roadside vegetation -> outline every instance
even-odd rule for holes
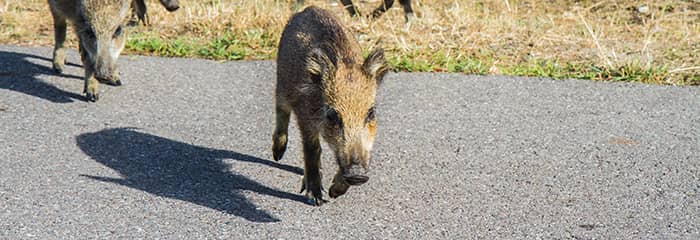
[[[629,81],[655,84],[700,85],[700,0],[656,0],[652,1],[606,0],[413,0],[418,18],[409,24],[405,23],[402,9],[397,5],[380,19],[351,18],[339,4],[328,0],[306,0],[307,4],[312,4],[332,10],[354,31],[365,49],[373,48],[377,43],[384,47],[393,68],[400,71],[454,72],[470,74],[494,74],[616,81]],[[285,23],[292,12],[293,2],[281,0],[248,1],[244,0],[180,0],[182,9],[170,14],[155,0],[149,0],[148,4],[151,25],[147,26],[138,25],[130,28],[126,54],[150,55],[174,57],[194,57],[225,61],[232,60],[275,59],[278,40]],[[45,0],[0,0],[0,43],[28,46],[53,46],[52,20]],[[361,11],[366,14],[381,3],[377,0],[355,1]],[[75,36],[69,35],[69,44],[74,49],[77,44]]]

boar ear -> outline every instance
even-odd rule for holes
[[[385,58],[383,48],[377,48],[371,53],[369,55],[365,60],[362,67],[363,70],[367,75],[376,80],[378,85],[382,82],[384,76],[389,70],[388,64]]]
[[[335,67],[331,60],[328,56],[322,49],[318,48],[313,48],[306,58],[306,63],[307,71],[313,76],[315,76],[314,81],[319,80],[331,78],[334,71]]]

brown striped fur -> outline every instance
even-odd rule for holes
[[[74,26],[79,39],[79,50],[85,71],[84,90],[88,101],[96,101],[98,97],[98,80],[114,85],[121,85],[117,69],[117,60],[126,42],[125,34],[122,28],[122,23],[128,12],[130,0],[47,0],[54,20],[55,44],[53,59],[53,67],[56,72],[61,73],[64,67],[66,54],[64,43],[66,38],[67,22],[71,22]]]
[[[370,151],[375,138],[377,122],[374,111],[377,88],[388,69],[382,49],[375,50],[363,61],[361,48],[352,34],[344,28],[332,14],[325,10],[311,6],[291,17],[283,33],[280,41],[277,61],[276,112],[276,128],[273,134],[273,155],[276,161],[281,159],[287,147],[287,131],[291,112],[295,114],[302,137],[305,170],[302,187],[318,206],[323,203],[320,164],[321,148],[319,139],[324,138],[334,153],[339,168],[329,192],[330,197],[337,197],[345,193],[350,185],[360,185],[368,180],[366,173],[369,169]]]

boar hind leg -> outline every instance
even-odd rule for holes
[[[399,0],[399,1],[402,6],[404,10],[406,22],[410,22],[414,20],[412,19],[415,19],[415,15],[411,6],[411,0]]]
[[[285,107],[281,101],[278,96],[278,100],[276,102],[276,126],[273,135],[272,142],[273,140],[273,145],[272,149],[273,153],[273,157],[275,161],[279,161],[283,156],[285,152],[287,147],[288,133],[288,127],[291,113],[289,109]]]
[[[306,195],[310,197],[313,201],[314,205],[319,206],[326,202],[322,197],[322,178],[320,170],[321,164],[320,160],[321,154],[321,148],[318,130],[309,129],[310,126],[303,124],[299,124],[302,136],[303,143],[304,165],[304,176],[302,182],[301,192],[306,191]],[[303,123],[303,120],[298,122]]]
[[[66,35],[67,27],[65,18],[57,14],[53,14],[54,22],[55,46],[53,53],[53,68],[58,74],[63,72],[66,56],[66,49],[64,45],[66,39]]]
[[[360,15],[359,11],[354,5],[352,1],[353,0],[341,0],[341,2],[344,7],[348,11],[350,15],[354,17]]]
[[[145,0],[134,0],[131,5],[133,12],[136,16],[138,20],[137,19],[137,23],[139,21],[143,23],[145,25],[149,25],[147,11],[147,6],[145,2]]]
[[[412,21],[415,17],[413,10],[411,6],[411,1],[409,0],[399,0],[399,1],[402,6],[404,10],[406,22],[408,22]],[[373,11],[372,16],[374,18],[378,18],[392,7],[394,3],[394,0],[384,0],[382,5]]]
[[[79,44],[79,50],[84,68],[85,73],[84,82],[84,90],[83,92],[86,96],[86,100],[90,102],[95,102],[99,99],[98,93],[98,89],[99,83],[94,76],[95,71],[93,66],[90,62],[87,55],[88,54],[82,45],[82,38]]]
[[[394,3],[394,0],[384,0],[382,5],[376,9],[372,12],[372,17],[374,18],[378,18],[383,14],[389,9],[391,8]]]

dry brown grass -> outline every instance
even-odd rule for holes
[[[696,85],[700,83],[700,3],[694,0],[619,1],[517,0],[413,0],[418,16],[417,21],[406,25],[401,7],[395,7],[380,19],[375,21],[349,17],[340,6],[330,6],[328,0],[308,0],[307,3],[330,9],[357,33],[362,45],[368,48],[380,40],[396,69],[416,71],[445,71],[484,74],[505,74],[559,77],[575,77],[602,80],[624,80],[663,84]],[[128,52],[171,56],[196,56],[217,59],[274,59],[277,41],[284,25],[291,14],[292,1],[270,0],[257,1],[237,0],[181,1],[183,9],[168,14],[156,1],[150,0],[149,5],[152,26],[131,28]],[[52,21],[45,0],[0,0],[0,43],[23,45],[52,45]],[[380,4],[375,0],[370,2],[355,1],[364,14]],[[639,12],[640,6],[647,6],[649,11]]]

